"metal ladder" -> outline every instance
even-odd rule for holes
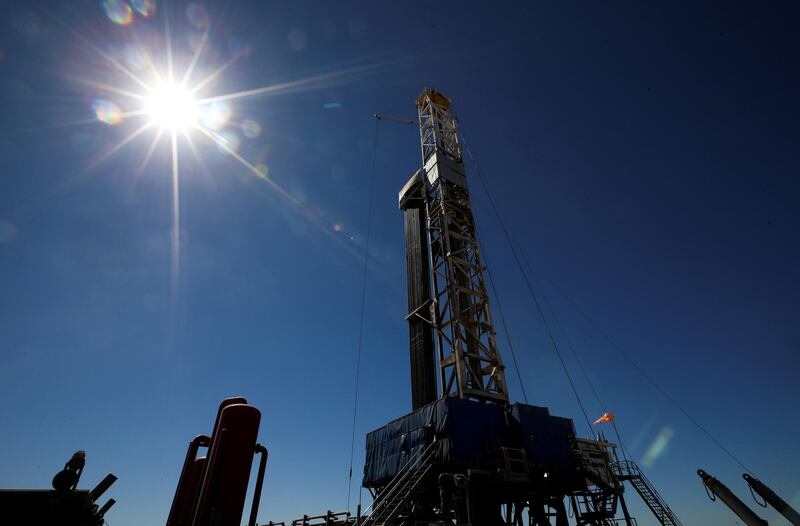
[[[612,469],[617,477],[621,480],[629,480],[647,506],[662,526],[683,526],[660,495],[634,462],[626,459],[625,461],[617,462],[612,465]]]
[[[372,526],[382,526],[392,519],[401,509],[411,494],[432,467],[438,449],[436,441],[412,457],[371,505],[371,512],[363,524],[368,524]],[[369,508],[365,511],[369,513]]]

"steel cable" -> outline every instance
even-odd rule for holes
[[[350,458],[348,478],[347,505],[346,509],[350,512],[350,503],[352,484],[352,476],[354,453],[358,400],[360,371],[364,328],[366,296],[370,241],[373,217],[372,213],[375,181],[375,168],[378,133],[378,121],[376,120],[374,125],[373,144],[373,149],[371,160],[368,206],[368,216],[365,240],[365,248],[362,281],[362,286],[360,308],[360,316],[357,352],[355,382],[351,439]]]
[[[479,180],[499,221],[501,228],[509,244],[516,263],[525,282],[530,295],[535,305],[539,315],[545,328],[553,349],[561,365],[573,393],[586,422],[590,435],[595,436],[589,418],[577,389],[560,351],[556,340],[542,308],[541,304],[523,267],[519,256],[504,222],[501,217],[496,203],[481,172],[480,167],[468,147],[462,133],[461,136],[464,147],[472,162]]]
[[[576,302],[546,274],[544,276],[558,291],[578,312],[592,329],[594,330],[646,380],[672,405],[688,419],[692,424],[709,438],[715,445],[738,465],[746,471],[753,473],[744,463],[718,440],[713,434],[701,424],[680,404],[648,374],[600,328]],[[512,236],[507,228],[497,205],[482,175],[478,164],[467,147],[462,133],[460,133],[465,148],[476,169],[476,172],[503,231],[511,247],[515,259],[520,267],[520,256],[524,260],[530,271],[531,267],[527,260],[521,246]],[[532,288],[523,269],[526,284],[532,292]],[[520,250],[518,255],[517,246]]]

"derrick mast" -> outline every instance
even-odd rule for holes
[[[577,526],[634,525],[623,498],[623,481],[630,481],[662,526],[681,526],[633,461],[619,462],[614,452],[616,445],[604,440],[577,438],[573,420],[550,414],[548,408],[510,402],[503,366],[494,333],[484,272],[457,128],[450,99],[437,91],[425,89],[417,99],[422,165],[399,192],[399,205],[404,214],[408,294],[412,400],[412,411],[366,434],[363,486],[371,492],[373,501],[356,522],[366,526],[423,526],[455,524],[470,526],[552,526],[569,526],[566,503],[570,502]],[[418,124],[404,119],[376,115],[376,118]],[[616,518],[620,507],[623,518]]]
[[[406,212],[406,249],[409,268],[409,296],[412,367],[412,391],[415,409],[434,400],[435,379],[431,377],[430,348],[427,334],[432,333],[438,367],[439,397],[453,396],[508,404],[508,394],[503,365],[495,339],[477,236],[457,130],[457,120],[453,113],[451,100],[437,91],[425,89],[417,100],[422,156],[422,169],[416,173],[400,193],[400,207]],[[412,291],[420,293],[412,299]]]

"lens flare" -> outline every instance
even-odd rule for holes
[[[156,9],[156,4],[155,0],[132,0],[131,3],[133,9],[137,11],[141,15],[145,17],[149,17],[155,13]]]
[[[268,177],[269,171],[268,167],[266,164],[260,163],[255,166],[256,170],[260,177],[265,179]]]
[[[153,124],[175,130],[184,130],[194,127],[198,118],[198,106],[191,92],[180,86],[172,84],[168,84],[157,87],[149,96],[146,105],[146,111],[150,116]]]
[[[245,136],[252,139],[258,137],[261,133],[262,129],[259,123],[251,119],[245,119],[242,124],[242,129]]]
[[[150,57],[145,47],[140,44],[130,44],[123,49],[121,53],[123,59],[126,66],[135,71],[140,71],[149,66],[151,66],[151,62]]]
[[[203,126],[214,131],[218,131],[225,127],[229,121],[232,114],[232,109],[230,104],[226,102],[216,102],[202,106],[200,113],[200,120]]]
[[[190,4],[186,10],[187,17],[193,26],[199,29],[207,28],[210,24],[210,19],[207,12],[203,6],[196,4]]]
[[[241,144],[241,140],[239,136],[231,131],[230,130],[214,134],[220,153],[232,155],[238,151]]]
[[[123,118],[121,109],[114,103],[110,101],[97,99],[92,103],[92,107],[97,119],[102,122],[111,125],[116,125],[122,122]]]
[[[134,14],[132,8],[127,3],[122,0],[104,0],[102,5],[106,15],[111,21],[122,26],[126,26],[132,23]]]
[[[664,426],[653,441],[642,459],[642,465],[650,469],[660,457],[665,454],[668,446],[675,434],[674,430],[668,426]]]
[[[231,37],[228,41],[228,48],[230,55],[235,57],[242,56],[248,56],[251,50],[249,46],[241,39],[237,37]]]

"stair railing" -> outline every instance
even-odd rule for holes
[[[413,478],[413,475],[427,467],[429,460],[433,457],[437,450],[436,446],[438,442],[434,441],[423,450],[410,458],[375,501],[374,501],[364,510],[364,517],[368,518],[369,522],[373,522],[373,518],[379,518],[383,511],[383,507],[390,502],[405,489]],[[395,511],[391,509],[391,514]]]

